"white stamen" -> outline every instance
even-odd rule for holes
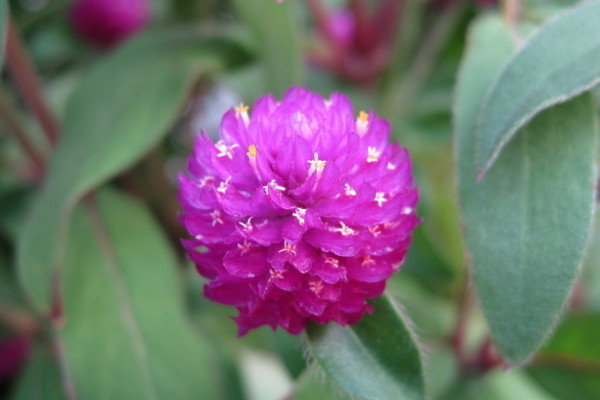
[[[221,217],[221,215],[220,210],[216,209],[214,211],[210,213],[210,215],[212,218],[212,225],[213,227],[217,225],[215,224],[219,224],[223,225],[224,223]]]
[[[370,264],[374,264],[375,262],[376,261],[372,259],[370,255],[365,255],[361,264],[363,266]]]
[[[301,226],[305,224],[305,217],[307,209],[302,208],[298,207],[294,212],[292,215],[297,218],[297,219]]]
[[[271,269],[270,271],[270,275],[269,280],[280,279],[284,278],[283,277],[283,275],[281,271],[276,271],[278,270]]]
[[[316,294],[319,295],[323,289],[323,282],[320,280],[315,280],[317,281],[313,281],[309,282],[309,289]]]
[[[254,218],[250,216],[246,222],[246,223],[241,222],[241,221],[237,223],[243,227],[244,231],[249,232],[250,232],[253,230],[253,226],[251,224],[251,220]]]
[[[402,214],[407,215],[412,213],[413,212],[413,208],[411,207],[404,207],[402,210]]]
[[[368,114],[363,111],[362,110],[356,120],[356,129],[358,136],[362,136],[367,132],[368,128],[369,121],[368,120]]]
[[[235,144],[231,146],[228,146],[221,142],[217,142],[219,143],[215,144],[216,148],[220,151],[219,152],[216,157],[228,157],[229,159],[233,159],[233,155],[231,151],[235,148],[240,146],[237,144]]]
[[[319,160],[319,154],[315,152],[314,155],[314,160],[310,160],[306,161],[310,164],[310,167],[308,173],[309,176],[316,171],[318,176],[321,174],[325,167],[327,162],[326,160]]]
[[[344,222],[340,222],[340,228],[334,228],[333,231],[341,233],[344,236],[352,235],[356,234],[354,230],[346,225]]]
[[[241,255],[243,255],[250,251],[251,247],[251,243],[246,240],[245,239],[243,243],[238,243],[237,246],[241,251]]]
[[[291,242],[286,241],[284,242],[284,246],[280,251],[279,249],[280,254],[282,252],[288,253],[294,255],[296,255],[296,245],[289,243]]]
[[[367,160],[368,163],[377,162],[379,159],[380,154],[376,147],[368,147],[368,151]]]
[[[230,176],[224,181],[222,181],[217,189],[218,192],[225,194],[227,190],[229,183],[232,177]]]
[[[370,226],[368,229],[371,234],[375,237],[379,236],[381,233],[381,229],[379,225],[373,225],[375,226]]]
[[[234,108],[236,117],[238,118],[241,117],[246,127],[249,125],[249,117],[248,113],[249,107],[242,103]]]
[[[201,188],[205,187],[208,183],[215,180],[216,179],[212,176],[208,175],[204,177],[198,183],[198,187]]]
[[[336,268],[339,268],[339,260],[335,258],[329,257],[328,256],[325,260],[325,263],[328,264],[329,264]]]
[[[383,203],[387,202],[388,201],[385,197],[385,193],[381,192],[377,192],[375,195],[374,200],[379,205],[377,206],[382,207]]]
[[[281,186],[279,186],[275,179],[272,179],[267,185],[263,186],[263,188],[265,192],[266,195],[269,195],[269,187],[273,188],[273,189],[281,191],[285,191],[286,189],[285,187]]]
[[[357,192],[347,183],[345,185],[345,192],[346,196],[356,196]]]
[[[390,162],[388,162],[387,167],[388,170],[395,170],[396,168],[396,166]]]

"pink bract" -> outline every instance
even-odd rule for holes
[[[343,325],[356,323],[373,308],[365,301],[383,294],[387,279],[400,267],[411,240],[411,233],[420,221],[415,212],[419,194],[414,186],[408,151],[397,144],[390,144],[390,125],[372,112],[355,114],[349,98],[335,92],[328,100],[303,88],[291,88],[280,102],[271,94],[257,100],[251,112],[244,105],[231,109],[222,118],[219,143],[214,144],[204,132],[198,136],[188,166],[188,175],[180,175],[179,199],[183,210],[180,219],[192,238],[182,242],[200,274],[210,280],[205,286],[205,295],[214,301],[236,307],[240,314],[236,318],[240,336],[261,325],[279,326],[293,334],[299,334],[311,320],[324,324],[333,321]]]
[[[151,14],[149,0],[80,0],[75,3],[71,9],[70,16],[71,23],[77,33],[97,47],[103,49],[111,48],[141,29],[149,22]]]

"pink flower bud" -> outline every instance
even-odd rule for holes
[[[70,13],[70,22],[79,35],[97,47],[103,49],[111,48],[143,28],[149,21],[151,14],[150,6],[147,0],[79,0],[73,6]]]

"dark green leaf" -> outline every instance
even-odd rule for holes
[[[25,303],[22,292],[19,286],[12,267],[5,257],[4,254],[0,253],[0,307],[3,305],[13,307],[20,309],[24,308]]]
[[[33,197],[35,191],[27,187],[19,185],[0,194],[0,233],[4,235],[8,239],[16,241],[22,229],[27,211]]]
[[[72,95],[67,105],[63,135],[52,161],[47,182],[25,227],[18,249],[18,261],[20,276],[26,291],[40,308],[47,309],[50,300],[49,279],[56,267],[61,264],[65,235],[71,210],[82,195],[124,169],[136,161],[162,138],[180,110],[190,87],[199,74],[213,71],[238,62],[243,49],[228,40],[216,38],[205,38],[188,30],[184,31],[147,33],[126,44],[115,53],[95,66]]]
[[[395,399],[425,399],[425,390],[420,350],[414,336],[401,313],[388,297],[384,296],[372,302],[375,310],[374,314],[365,316],[358,324],[343,328],[336,324],[322,325],[310,325],[307,331],[309,352],[314,359],[337,385],[349,393],[378,400]]]
[[[509,143],[483,181],[476,184],[477,171],[474,160],[476,115],[478,107],[505,59],[509,57],[514,47],[509,30],[499,20],[487,18],[478,22],[471,33],[471,48],[465,59],[459,78],[455,110],[457,163],[460,203],[466,243],[474,273],[474,279],[481,303],[496,343],[503,357],[511,364],[521,364],[539,347],[552,330],[578,269],[590,231],[594,205],[596,129],[597,124],[590,96],[584,95],[540,114]]]
[[[511,60],[499,76],[484,102],[479,117],[479,124],[476,135],[475,162],[478,170],[482,173],[488,169],[517,131],[541,111],[555,104],[562,103],[591,88],[600,80],[600,30],[597,25],[600,20],[600,2],[583,2],[581,5],[561,15],[540,29],[519,51]]]
[[[300,35],[297,18],[297,14],[294,10],[295,5],[293,1],[278,3],[272,0],[234,0],[234,4],[241,18],[252,32],[257,53],[260,54],[264,67],[264,77],[266,85],[265,89],[280,97],[290,86],[301,83],[303,75],[303,55],[301,50]]]
[[[530,375],[543,387],[557,398],[562,400],[579,399],[600,399],[600,348],[597,341],[600,336],[600,314],[591,315],[573,316],[563,322],[552,339],[540,352],[529,369]]]
[[[12,400],[61,400],[65,398],[60,375],[58,361],[55,355],[46,346],[39,343],[32,346],[32,353],[19,378],[14,389]]]
[[[65,326],[58,334],[63,344],[67,368],[79,399],[186,399],[199,398],[216,399],[221,397],[209,344],[194,332],[183,313],[182,296],[175,257],[155,222],[139,204],[115,192],[99,192],[96,202],[90,202],[76,209],[70,233],[62,279],[65,313]]]
[[[497,369],[483,376],[477,377],[473,377],[469,376],[458,381],[444,393],[436,398],[436,400],[516,400],[557,400],[546,392],[533,381],[520,369],[515,369],[505,372]]]

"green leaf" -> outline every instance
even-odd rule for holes
[[[506,372],[497,369],[481,377],[469,377],[458,381],[442,395],[435,400],[513,400],[517,399],[530,400],[557,400],[541,388],[533,381],[520,369],[513,369]]]
[[[387,296],[371,301],[375,311],[373,315],[366,315],[357,325],[342,327],[336,324],[322,325],[313,324],[307,329],[308,349],[310,354],[332,380],[340,387],[351,394],[379,400],[394,399],[425,399],[425,388],[420,350],[414,336],[401,313]]]
[[[476,184],[477,170],[474,163],[475,132],[477,109],[505,59],[509,57],[513,47],[509,30],[498,19],[484,18],[477,23],[471,33],[471,47],[465,58],[458,80],[455,114],[459,196],[466,246],[474,272],[475,285],[495,341],[503,357],[511,364],[521,364],[541,345],[554,326],[578,270],[591,228],[594,205],[596,129],[597,123],[590,96],[584,95],[540,114],[509,143],[483,181]]]
[[[581,5],[561,15],[540,29],[520,50],[510,61],[499,76],[484,102],[478,118],[479,124],[476,135],[475,162],[481,175],[486,172],[515,133],[541,111],[559,103],[564,102],[591,88],[600,81],[600,30],[597,25],[600,20],[600,2],[583,2]]]
[[[36,343],[32,348],[32,353],[17,382],[11,400],[60,400],[65,399],[64,393],[61,382],[58,363],[53,353],[44,345],[40,343]]]
[[[280,97],[290,86],[302,83],[303,75],[303,56],[297,14],[294,9],[295,5],[293,1],[278,3],[272,0],[234,0],[233,2],[241,18],[252,32],[256,51],[261,57],[264,67],[264,77],[266,85],[265,89]]]
[[[360,400],[365,398],[361,396],[351,395],[345,392],[337,386],[334,383],[320,368],[317,363],[312,363],[299,378],[295,386],[293,393],[289,400],[313,400],[317,399],[338,400]]]
[[[600,314],[585,315],[572,316],[561,324],[553,338],[540,352],[528,370],[535,381],[558,399],[565,400],[576,399],[600,399],[600,349],[598,345],[598,337],[600,337]]]
[[[190,87],[201,73],[208,73],[239,62],[245,53],[242,48],[223,38],[205,38],[188,30],[170,32],[151,32],[141,36],[128,43],[111,56],[97,64],[83,80],[71,97],[67,105],[63,135],[51,163],[48,179],[28,220],[19,244],[18,259],[20,277],[26,290],[39,308],[47,309],[50,300],[49,283],[52,273],[62,262],[64,240],[67,229],[70,212],[82,195],[134,163],[162,138],[180,110]]]
[[[183,296],[176,272],[177,266],[175,256],[150,215],[140,204],[113,191],[101,191],[94,202],[88,202],[76,209],[72,223],[62,279],[65,325],[57,334],[64,347],[65,364],[79,399],[165,399],[220,398],[219,383],[215,376],[210,345],[195,333],[183,312]]]
[[[23,227],[23,223],[35,192],[31,187],[23,186],[20,185],[0,193],[0,233],[10,240],[16,242]]]
[[[8,306],[12,308],[21,309],[25,307],[22,291],[21,291],[17,281],[12,267],[5,257],[3,253],[0,253],[0,307],[4,306]]]

